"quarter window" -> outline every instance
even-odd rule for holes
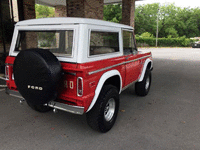
[[[119,33],[117,32],[103,32],[95,31],[91,31],[90,40],[90,54],[89,54],[90,56],[95,55],[106,54],[110,53],[119,52]]]
[[[134,53],[132,52],[137,51],[135,45],[134,39],[133,36],[133,32],[129,31],[123,31],[123,47],[124,55],[128,55]]]

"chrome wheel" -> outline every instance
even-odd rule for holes
[[[145,89],[147,90],[149,87],[150,83],[150,79],[149,76],[146,80]]]
[[[86,113],[87,121],[90,127],[103,133],[108,132],[113,126],[116,120],[118,114],[119,106],[119,93],[118,89],[114,86],[110,85],[104,85],[98,98],[97,101],[93,107],[90,111]]]
[[[114,98],[110,98],[112,99],[108,99],[110,100],[108,101],[104,110],[104,117],[106,121],[110,121],[113,117],[115,112],[115,104],[116,106]]]

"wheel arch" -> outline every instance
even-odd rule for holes
[[[153,61],[149,58],[147,59],[146,59],[142,70],[140,78],[139,77],[138,82],[141,82],[143,79],[147,68],[150,69],[154,68],[153,67]]]
[[[92,109],[95,104],[100,93],[102,88],[105,84],[110,84],[116,86],[117,86],[119,93],[121,93],[122,87],[122,78],[120,72],[117,70],[111,70],[107,72],[102,75],[99,81],[95,91],[95,95],[87,111],[85,112],[89,112]]]

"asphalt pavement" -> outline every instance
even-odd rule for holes
[[[156,48],[154,49],[139,49],[143,51],[152,51],[154,63],[154,69],[152,73],[152,84],[149,94],[145,97],[136,96],[134,90],[134,85],[121,93],[120,98],[120,109],[117,120],[114,126],[109,132],[104,134],[94,131],[87,125],[85,115],[81,116],[60,111],[55,114],[53,112],[43,113],[36,112],[28,107],[25,102],[22,106],[19,102],[20,99],[8,96],[0,87],[0,150],[87,150],[172,150],[200,150],[200,49],[184,48]]]

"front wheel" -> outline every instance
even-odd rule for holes
[[[149,69],[147,69],[145,73],[145,75],[142,81],[141,82],[137,82],[135,85],[135,91],[137,95],[142,96],[146,96],[148,93],[150,89],[151,83],[151,70]]]
[[[111,85],[105,85],[102,89],[95,105],[94,106],[86,115],[88,125],[93,129],[104,133],[110,130],[113,126],[117,117],[118,112],[119,108],[119,93],[116,87],[115,87]]]

